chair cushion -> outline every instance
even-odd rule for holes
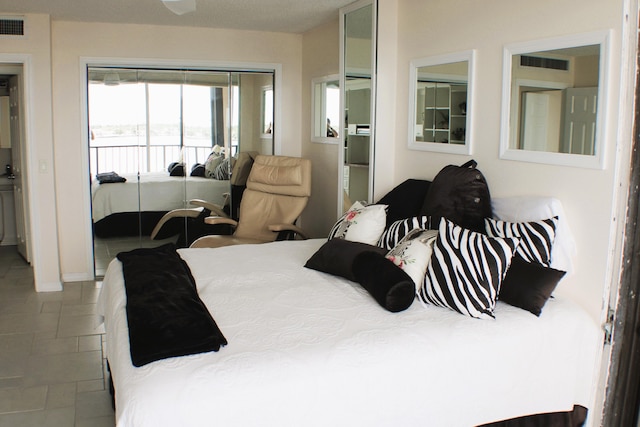
[[[309,197],[311,194],[311,161],[308,159],[283,156],[274,156],[258,155],[255,159],[247,181],[247,188],[264,193],[277,194],[289,196],[304,197]]]

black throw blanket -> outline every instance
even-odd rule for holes
[[[194,279],[187,264],[178,254],[173,243],[154,248],[143,248],[120,253],[116,256],[122,263],[127,299],[126,309],[128,321],[131,359],[134,365],[138,367],[154,361],[166,358],[219,350],[227,342],[204,304],[198,296]]]

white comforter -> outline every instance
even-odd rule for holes
[[[190,206],[185,206],[186,201],[197,198],[219,205],[224,203],[224,193],[230,192],[230,185],[228,180],[217,180],[209,178],[187,176],[187,177],[170,176],[167,172],[140,173],[140,183],[136,175],[122,175],[128,180],[123,183],[100,184],[97,180],[92,183],[92,211],[93,221],[96,222],[113,213],[147,211],[168,211]]]
[[[575,403],[589,407],[600,333],[592,318],[570,300],[550,299],[539,318],[521,309],[498,303],[495,320],[476,320],[442,308],[421,306],[417,299],[408,310],[396,314],[385,311],[359,284],[302,267],[325,240],[311,240],[209,249],[188,249],[180,251],[196,278],[198,291],[229,343],[218,352],[161,360],[136,369],[131,365],[121,264],[114,260],[107,271],[99,303],[105,317],[108,356],[116,389],[116,419],[118,427],[136,426],[468,426],[535,413],[570,410]]]

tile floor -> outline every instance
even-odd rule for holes
[[[104,329],[95,311],[100,282],[66,283],[62,292],[38,293],[34,291],[32,268],[16,253],[15,246],[0,247],[0,426],[23,427],[89,427],[115,426],[114,413],[108,388],[108,377],[105,366],[105,352]]]

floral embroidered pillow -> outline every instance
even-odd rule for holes
[[[349,209],[334,225],[331,229],[328,236],[328,240],[339,238],[374,245],[377,243],[386,226],[386,211],[387,205],[368,205],[366,206],[359,202],[355,202]]]
[[[420,288],[424,279],[433,250],[433,246],[438,234],[438,230],[434,230],[414,229],[407,234],[396,246],[387,253],[386,258],[405,271],[412,279],[416,287],[416,291]]]

